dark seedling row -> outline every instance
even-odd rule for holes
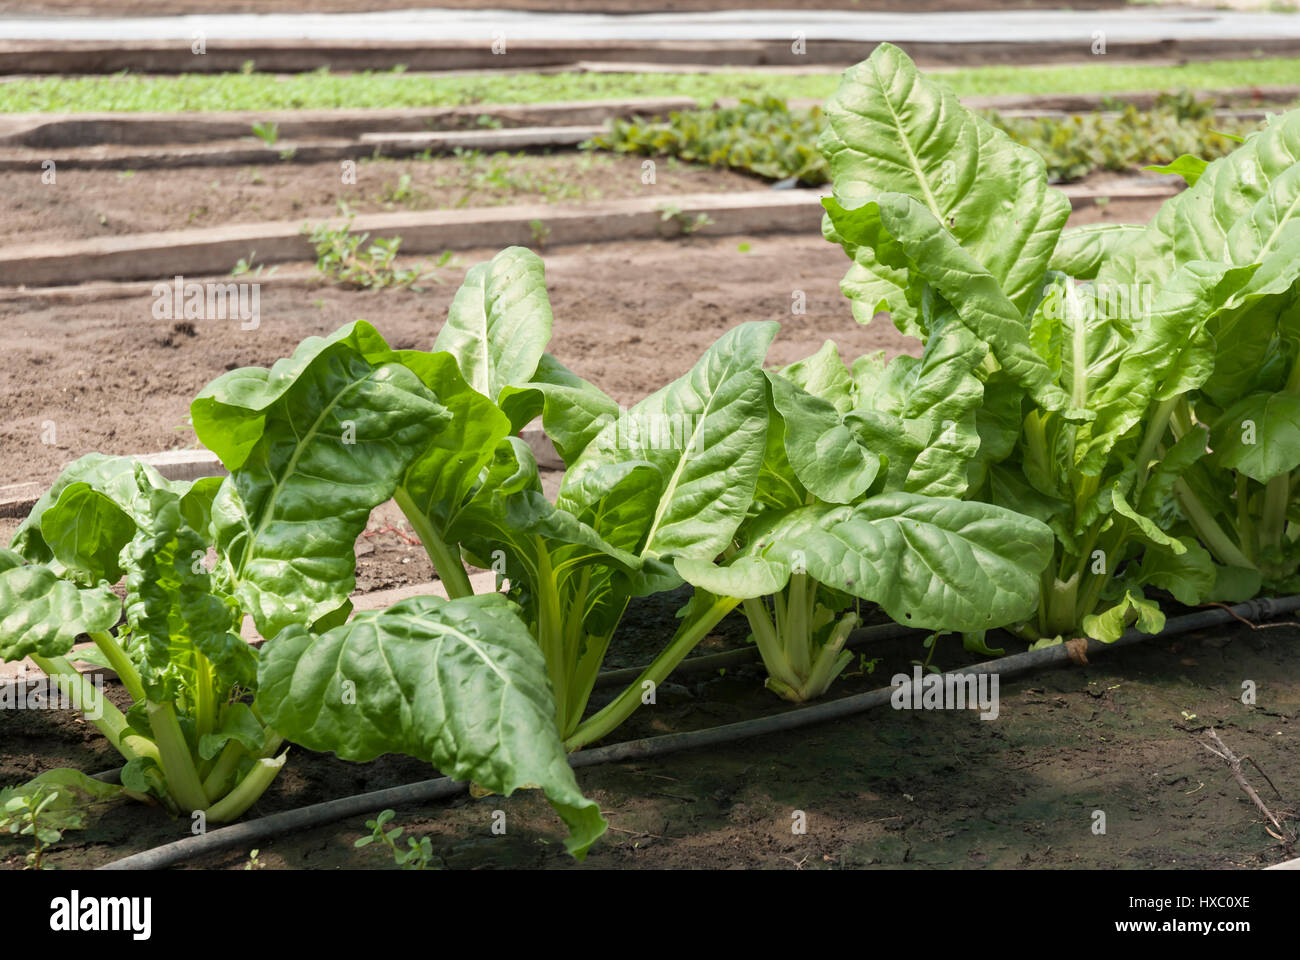
[[[515,247],[470,270],[432,351],[394,350],[364,321],[308,341],[270,368],[237,369],[212,382],[191,405],[196,433],[231,475],[178,484],[129,459],[90,454],[68,466],[0,555],[0,656],[29,657],[67,688],[125,758],[119,788],[59,770],[1,794],[12,821],[34,801],[59,809],[121,793],[218,823],[240,817],[276,777],[287,741],[357,761],[402,752],[495,793],[539,786],[569,828],[568,850],[581,858],[606,827],[596,805],[582,795],[565,754],[609,736],[724,616],[739,607],[748,619],[774,694],[796,702],[822,696],[850,659],[843,645],[865,602],[912,628],[962,633],[968,648],[985,652],[985,632],[1002,627],[1033,647],[1163,628],[1156,589],[1190,606],[1300,588],[1300,304],[1300,112],[1281,116],[1213,164],[1184,156],[1174,166],[1191,184],[1146,226],[1090,226],[1063,232],[1070,204],[1048,185],[1043,160],[926,80],[898,49],[882,44],[829,99],[820,147],[834,180],[824,231],[853,261],[842,287],[862,323],[883,311],[920,343],[919,356],[841,358],[833,344],[780,371],[762,366],[778,324],[747,322],[724,334],[685,375],[625,411],[546,352],[552,321],[540,259]],[[394,498],[423,543],[451,599],[421,597],[351,617],[356,541],[373,507]],[[675,633],[638,679],[595,714],[586,708],[605,653],[630,600],[685,584],[695,588]],[[567,467],[556,501],[547,499],[521,428],[539,416]],[[83,635],[96,649],[76,655],[113,668],[136,704],[118,712],[65,659]],[[474,595],[462,560],[503,575],[508,592]],[[258,652],[239,639],[247,617],[267,641]]]

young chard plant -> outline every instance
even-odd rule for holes
[[[213,531],[233,591],[268,641],[260,654],[258,706],[269,724],[296,743],[360,762],[394,751],[429,761],[449,776],[507,795],[522,786],[540,787],[571,829],[567,847],[580,857],[605,828],[597,807],[578,790],[555,723],[557,708],[542,654],[515,605],[503,595],[471,596],[457,549],[415,504],[474,490],[510,423],[489,401],[466,384],[449,352],[393,351],[371,325],[356,321],[326,338],[310,338],[273,367],[235,370],[210,384],[191,406],[196,434],[232,471],[212,503]],[[373,508],[393,497],[412,517],[452,598],[420,597],[348,620],[355,578],[355,544]]]
[[[504,576],[543,657],[557,701],[555,723],[570,750],[605,735],[641,704],[639,683],[584,723],[584,713],[609,641],[632,597],[678,586],[681,581],[664,558],[670,554],[715,555],[748,510],[763,447],[766,418],[762,360],[776,325],[746,324],[720,339],[688,374],[627,412],[545,353],[552,321],[541,260],[525,249],[511,248],[469,271],[431,354],[402,352],[399,361],[424,374],[453,415],[452,427],[407,469],[395,493],[453,599],[472,595],[461,557]],[[569,469],[555,504],[543,496],[535,459],[515,433],[539,415]],[[727,612],[719,607],[686,621],[647,677],[658,682]]]
[[[228,579],[207,569],[209,519],[220,479],[172,484],[148,466],[129,459],[90,454],[69,465],[16,532],[11,550],[0,551],[0,657],[9,662],[30,657],[109,740],[125,759],[121,784],[136,796],[152,795],[174,812],[204,811],[208,822],[224,822],[238,817],[266,790],[285,761],[280,736],[266,726],[246,695],[256,688],[257,654],[238,636],[242,613]],[[94,642],[95,650],[78,650],[74,658],[106,665],[116,672],[134,703],[124,714],[70,664],[68,657],[82,634]],[[125,578],[125,603],[110,589]]]
[[[1028,615],[1037,600],[1037,578],[1051,557],[1052,533],[1040,522],[1000,507],[931,494],[944,491],[938,463],[922,470],[917,461],[949,459],[948,472],[963,473],[966,464],[940,446],[946,433],[922,411],[918,380],[901,377],[895,406],[913,416],[882,412],[884,387],[864,377],[862,392],[830,342],[818,354],[766,376],[770,397],[768,438],[754,506],[723,555],[723,565],[680,557],[675,566],[686,580],[713,595],[740,599],[768,673],[767,687],[795,703],[820,696],[852,659],[844,644],[859,620],[857,609],[861,599],[877,604],[898,623],[921,628],[977,634]],[[913,440],[910,456],[888,440]]]

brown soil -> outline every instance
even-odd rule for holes
[[[1300,719],[1300,678],[1293,653],[1300,629],[1233,626],[1118,650],[1087,667],[1050,670],[1001,685],[999,718],[983,722],[972,712],[879,710],[804,730],[653,759],[584,769],[577,775],[585,793],[600,803],[612,829],[593,849],[586,867],[821,869],[870,866],[913,867],[1259,868],[1287,858],[1223,765],[1196,744],[1199,732],[1212,725],[1234,751],[1252,756],[1277,786],[1281,800],[1249,771],[1266,802],[1295,828],[1300,791],[1300,755],[1291,725]],[[431,838],[439,865],[455,868],[574,868],[559,843],[563,828],[536,791],[522,791],[509,798],[467,799],[401,809],[394,824]],[[781,703],[762,689],[759,668],[745,667],[704,679],[675,677],[617,734],[619,739],[712,726],[781,710]],[[97,771],[117,765],[101,736],[66,712],[7,712],[0,756],[0,786],[21,781],[56,765]],[[390,757],[361,766],[295,748],[283,774],[253,810],[254,816],[431,777],[434,771],[412,760]],[[65,868],[93,866],[188,835],[189,825],[154,809],[124,803],[110,810],[55,849],[49,862]],[[257,843],[263,869],[393,868],[382,849],[354,850],[353,841],[367,832],[361,818]],[[671,629],[679,595],[640,600],[621,629],[619,662],[645,662]],[[915,640],[876,645],[865,654],[880,659],[871,674],[844,678],[833,688],[836,697],[882,686],[921,653]],[[250,853],[243,849],[189,863],[189,867],[243,869]],[[713,649],[741,643],[746,629],[738,618],[724,622],[708,645]],[[942,641],[934,661],[947,669],[968,662],[954,637]],[[0,866],[21,868],[24,846],[0,839]],[[1261,698],[1255,707],[1240,703],[1242,679],[1255,680]],[[489,831],[495,810],[506,812],[506,835]],[[791,832],[796,809],[807,816],[807,834]],[[1096,810],[1106,813],[1106,834],[1091,832]]]
[[[590,13],[646,13],[666,11],[697,11],[738,9],[839,9],[857,11],[925,12],[959,10],[981,10],[1055,8],[1061,4],[1042,0],[648,0],[469,0],[433,0],[423,5],[454,9],[509,9],[554,12],[566,11]],[[211,0],[0,0],[0,13],[11,15],[152,16],[211,13],[218,5]],[[421,5],[413,0],[225,0],[219,5],[221,13],[335,13],[410,9]],[[1070,5],[1080,9],[1100,9],[1122,6],[1125,0],[1077,0]]]
[[[469,151],[457,156],[435,156],[429,159],[362,161],[356,165],[356,184],[342,184],[340,163],[285,163],[258,166],[155,169],[136,171],[58,169],[56,183],[33,188],[31,173],[0,172],[0,245],[281,220],[318,220],[340,215],[340,202],[359,213],[438,209],[546,202],[572,204],[643,196],[764,189],[767,182],[734,172],[659,159],[653,184],[642,184],[642,158],[604,153],[525,154]]]

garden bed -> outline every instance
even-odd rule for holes
[[[880,710],[810,728],[652,760],[624,762],[579,770],[579,784],[600,805],[612,829],[589,853],[587,867],[834,869],[859,867],[1260,868],[1286,859],[1224,765],[1196,743],[1211,724],[1238,754],[1251,754],[1285,799],[1258,785],[1273,809],[1294,809],[1300,793],[1300,761],[1293,727],[1300,715],[1300,678],[1293,667],[1298,628],[1234,626],[1148,641],[1079,667],[1046,671],[1003,683],[998,723],[983,723],[974,712]],[[431,840],[439,862],[450,868],[578,867],[563,851],[553,816],[537,791],[522,791],[508,799],[456,800],[398,810],[394,823]],[[762,669],[754,665],[707,677],[671,677],[657,703],[634,714],[616,740],[709,727],[776,712],[784,706],[762,687]],[[428,766],[396,755],[359,765],[294,747],[283,772],[250,815],[258,816],[435,776]],[[114,766],[115,755],[95,731],[68,712],[31,711],[9,715],[0,756],[0,782],[18,781],[60,764],[94,771]],[[53,865],[91,867],[187,836],[190,825],[156,810],[125,803],[67,839],[48,856]],[[367,832],[362,817],[260,843],[258,861],[266,869],[391,869],[392,860],[377,849],[354,850],[353,841]],[[648,660],[671,628],[681,592],[635,603],[620,631],[609,667]],[[875,644],[860,652],[882,658],[870,675],[841,678],[833,697],[885,686],[894,672],[910,672],[918,644],[906,640]],[[737,646],[748,629],[738,615],[723,622],[698,655]],[[249,850],[187,861],[186,868],[244,869]],[[936,663],[949,669],[971,661],[953,637],[936,652]],[[0,866],[21,868],[23,846],[0,840]],[[1257,707],[1240,703],[1241,680],[1254,679],[1261,694]],[[791,834],[792,811],[807,813],[808,834]],[[1094,809],[1107,813],[1106,835],[1092,833]],[[506,813],[506,835],[491,834],[494,810]]]
[[[58,169],[56,184],[29,190],[30,172],[0,173],[0,244],[29,243],[301,218],[304,222],[338,217],[340,201],[360,214],[531,203],[577,203],[653,195],[745,191],[761,188],[761,181],[742,174],[665,160],[657,162],[655,184],[642,184],[642,158],[569,152],[552,154],[488,154],[472,151],[456,156],[357,163],[355,184],[342,184],[339,162],[129,171]]]
[[[1,794],[7,829],[33,839],[0,866],[394,867],[358,821],[396,817],[412,847],[395,865],[457,867],[1132,867],[1262,868],[1296,856],[1300,527],[1294,251],[1285,246],[1300,112],[1290,112],[1213,162],[1183,155],[1170,166],[1190,187],[1053,191],[1039,153],[983,122],[893,45],[881,44],[828,101],[818,143],[835,191],[690,194],[603,203],[381,214],[300,235],[298,220],[3,248],[6,283],[0,302],[12,339],[0,393],[20,413],[0,429],[10,480],[53,484],[0,555],[0,651],[8,665],[30,660],[76,701],[86,720],[28,703],[7,717],[0,783],[36,777]],[[124,454],[201,444],[229,474],[177,484]],[[154,280],[240,277],[238,316]],[[66,658],[79,657],[117,676],[105,697]],[[410,173],[372,203],[420,202]]]

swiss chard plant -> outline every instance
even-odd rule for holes
[[[868,374],[856,381],[830,342],[818,353],[766,378],[770,396],[768,438],[753,507],[718,562],[679,557],[675,567],[696,588],[741,604],[768,673],[767,687],[795,703],[820,696],[851,660],[844,643],[859,620],[860,601],[872,602],[901,624],[943,632],[956,631],[982,638],[983,632],[1027,616],[1037,601],[1038,577],[1050,558],[1053,535],[1041,522],[1001,507],[955,499],[925,460],[944,456],[934,446],[945,442],[947,428],[934,410],[937,395],[922,401],[916,363],[895,361],[897,381],[887,386]]]
[[[196,434],[232,471],[212,502],[212,528],[226,578],[267,642],[260,655],[258,704],[268,723],[292,741],[360,762],[394,751],[427,760],[449,775],[507,795],[522,786],[540,787],[570,828],[569,850],[581,856],[605,827],[598,810],[578,789],[555,722],[557,706],[544,657],[522,617],[523,609],[502,595],[473,596],[452,530],[463,500],[492,499],[498,442],[508,446],[509,421],[492,402],[467,384],[451,352],[393,351],[371,325],[356,321],[326,338],[310,338],[273,367],[235,370],[210,384],[191,405]],[[349,618],[355,578],[355,543],[373,508],[393,497],[404,508],[424,541],[451,599],[424,596]]]
[[[1225,437],[1250,417],[1222,406],[1241,401],[1284,437],[1286,417],[1269,417],[1284,406],[1293,349],[1285,307],[1294,278],[1273,257],[1285,237],[1284,188],[1268,188],[1293,162],[1289,123],[1253,137],[1190,191],[1169,202],[1149,228],[1106,225],[1062,232],[1070,205],[1048,186],[1041,159],[959,105],[951,93],[922,77],[903,53],[886,43],[850,72],[825,110],[829,123],[820,143],[834,174],[835,197],[827,200],[826,232],[854,261],[842,285],[861,322],[887,310],[902,332],[921,338],[924,353],[911,369],[923,377],[929,357],[949,356],[933,366],[950,386],[942,452],[951,493],[1020,511],[1047,523],[1056,535],[1055,556],[1043,574],[1037,614],[1015,628],[1029,639],[1049,641],[1080,634],[1113,641],[1130,625],[1155,632],[1164,616],[1146,591],[1156,586],[1187,604],[1254,592],[1248,569],[1263,561],[1272,571],[1294,571],[1281,479],[1276,482],[1269,522],[1219,537],[1211,524],[1269,507],[1268,483],[1294,467],[1284,441],[1269,445],[1275,463],[1235,483],[1197,482],[1196,463],[1207,456],[1205,423]],[[1264,311],[1271,319],[1252,328],[1253,348],[1243,350],[1230,332],[1244,311]],[[1246,168],[1262,187],[1242,191],[1222,174]],[[1205,466],[1241,462],[1223,442]],[[1203,165],[1182,160],[1177,169],[1197,173]],[[1273,168],[1248,158],[1264,150]],[[853,372],[874,376],[865,358]],[[1241,547],[1252,536],[1253,556]],[[1234,377],[1229,354],[1241,365]]]
[[[668,559],[678,556],[711,557],[724,547],[750,506],[766,438],[766,387],[761,365],[776,324],[745,324],[721,338],[686,375],[627,411],[545,353],[552,322],[541,261],[527,249],[511,248],[469,271],[430,354],[405,351],[393,358],[425,376],[453,415],[451,427],[399,478],[394,497],[416,529],[451,598],[473,596],[462,560],[500,573],[543,657],[556,702],[555,724],[570,750],[605,736],[640,704],[644,681],[660,681],[731,608],[715,604],[687,617],[644,677],[597,714],[584,718],[595,680],[616,627],[632,598],[681,585]],[[534,455],[515,434],[538,416],[568,468],[554,504],[543,494]]]
[[[1156,396],[1155,427],[1166,431],[1156,452],[1182,463],[1173,485],[1176,531],[1201,543],[1195,564],[1184,561],[1183,576],[1200,580],[1204,593],[1216,599],[1243,599],[1259,591],[1293,592],[1300,583],[1300,526],[1297,522],[1300,467],[1300,315],[1297,311],[1297,281],[1300,277],[1300,113],[1292,111],[1250,136],[1229,156],[1209,164],[1184,156],[1171,169],[1188,180],[1189,188],[1167,203],[1146,228],[1108,237],[1095,273],[1097,285],[1166,285],[1191,272],[1235,278],[1230,299],[1204,299],[1200,305],[1199,324],[1185,344],[1169,339],[1192,390]]]
[[[249,696],[256,688],[257,654],[239,635],[242,612],[226,578],[207,569],[209,520],[221,480],[172,484],[148,466],[132,460],[90,454],[69,465],[16,532],[11,550],[0,551],[0,658],[14,662],[29,657],[124,757],[121,785],[137,797],[153,797],[174,812],[204,811],[208,822],[224,822],[238,817],[267,789],[285,761],[280,736],[266,725]],[[92,661],[114,670],[134,703],[125,713],[71,665],[70,659]],[[82,635],[94,642],[94,648],[71,651]],[[111,588],[124,582],[124,602]]]

